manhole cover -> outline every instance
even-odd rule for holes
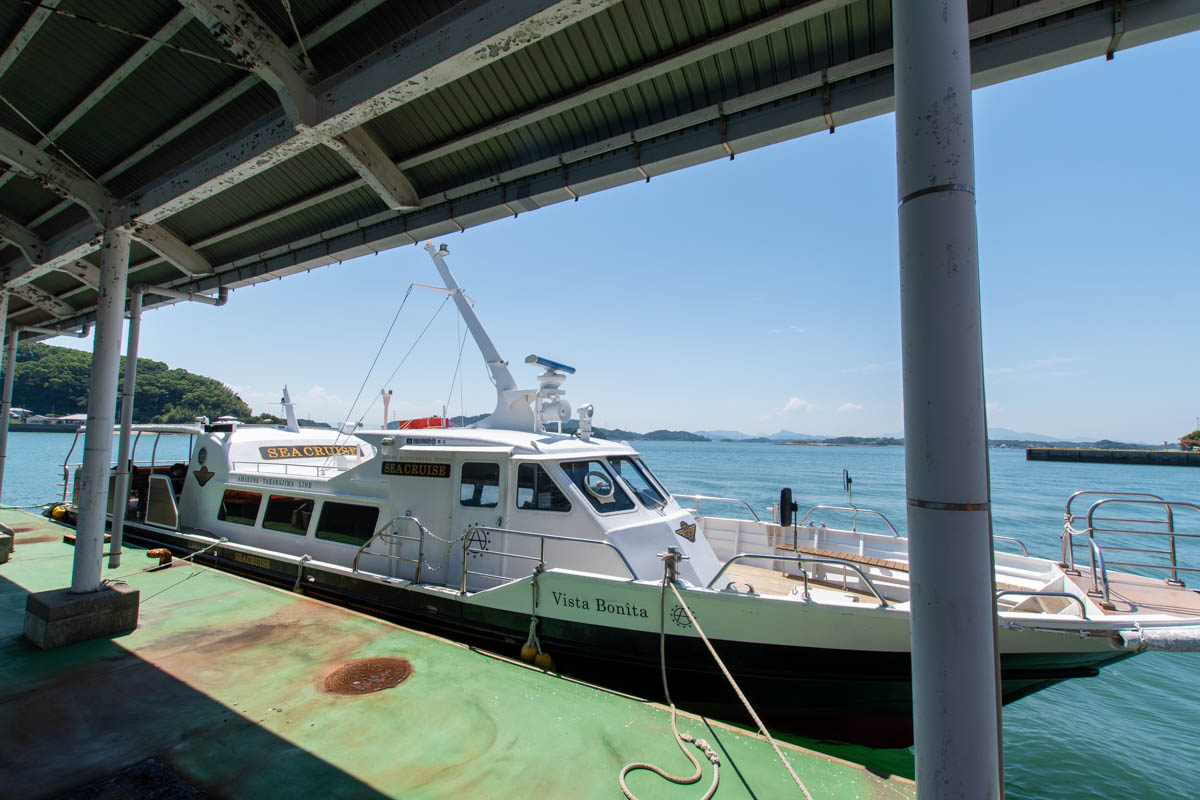
[[[410,677],[414,671],[411,663],[407,659],[383,657],[365,659],[348,663],[334,671],[325,679],[324,687],[327,692],[352,695],[370,693],[395,687]]]

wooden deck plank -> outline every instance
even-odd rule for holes
[[[1105,614],[1159,613],[1183,617],[1200,616],[1200,592],[1189,588],[1167,585],[1163,579],[1109,571],[1108,576],[1111,596],[1115,609],[1105,610]],[[1092,574],[1090,569],[1080,567],[1080,575],[1067,575],[1073,584],[1085,592],[1092,590]]]

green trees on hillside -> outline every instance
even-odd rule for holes
[[[251,413],[249,407],[227,387],[215,380],[180,369],[171,369],[165,363],[139,358],[133,422],[191,422],[195,416],[206,416],[212,419],[225,415],[247,418]],[[91,353],[72,349],[34,343],[18,347],[14,384],[13,405],[42,413],[69,414],[86,412],[91,360]]]

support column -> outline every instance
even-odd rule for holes
[[[15,328],[7,332],[7,338],[5,338],[5,323],[7,316],[7,302],[8,294],[0,292],[0,343],[4,343],[3,384],[0,394],[0,427],[0,498],[2,498],[4,473],[7,458],[8,425],[12,402],[16,355],[19,333]]]
[[[923,0],[899,0],[893,5],[905,439],[912,605],[912,659],[917,792],[919,798],[1000,798],[1002,785],[994,575],[984,392],[974,177],[967,0],[928,3]]]
[[[130,234],[125,230],[109,229],[104,235],[89,393],[75,556],[72,577],[71,592],[79,594],[97,591],[101,588],[101,568],[117,388],[117,379],[130,247]]]
[[[121,414],[116,475],[115,479],[109,562],[108,567],[120,567],[125,515],[128,499],[130,470],[131,428],[136,387],[137,357],[139,343],[143,293],[136,288],[131,294],[126,359],[121,395]]]

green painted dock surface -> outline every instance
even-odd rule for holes
[[[67,529],[42,518],[6,509],[0,520],[16,532],[16,548],[0,577],[0,797],[55,798],[154,757],[208,798],[621,798],[616,775],[627,761],[649,761],[678,774],[692,771],[671,738],[669,712],[660,706],[590,687],[379,620],[213,570],[181,563],[157,572],[137,572],[152,563],[137,549],[126,550],[123,567],[105,571],[105,579],[121,579],[141,590],[140,627],[130,634],[42,652],[21,637],[27,592],[68,586],[74,549],[60,540]],[[790,798],[801,796],[766,742],[746,732],[684,714],[679,727],[713,743],[722,758],[718,800]],[[906,798],[914,795],[911,781],[878,776],[856,765],[784,744],[785,753],[815,798]],[[381,656],[409,659],[413,676],[395,688],[363,695],[336,695],[324,691],[324,677],[349,661]],[[630,788],[643,800],[699,797],[710,782],[709,766],[698,785],[676,787],[643,770],[629,776]]]

